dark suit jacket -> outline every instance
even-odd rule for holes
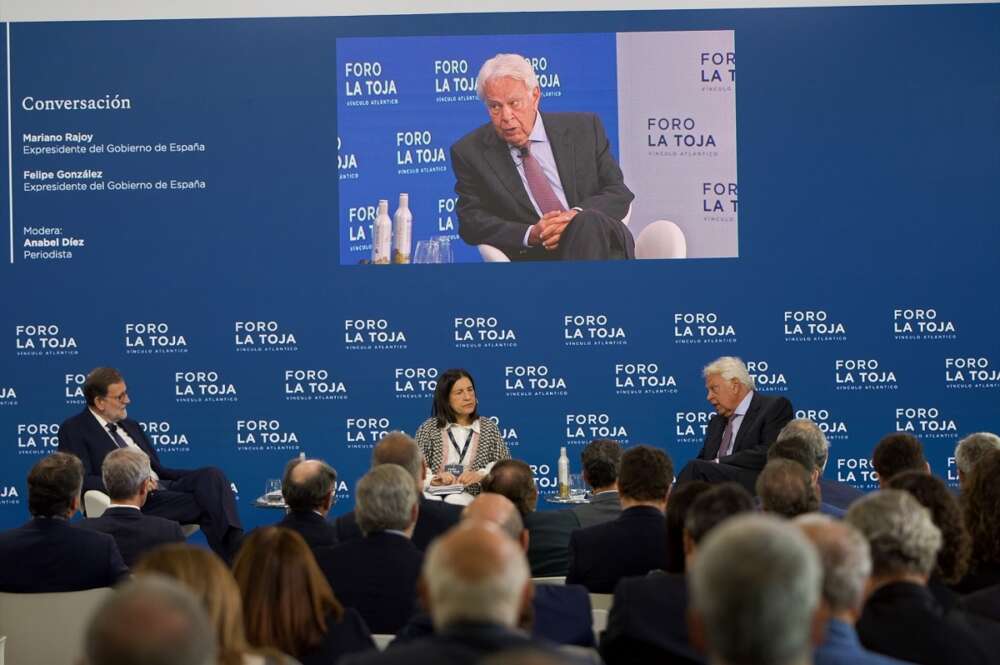
[[[59,429],[59,451],[73,454],[80,458],[83,464],[85,474],[83,491],[94,490],[105,491],[101,473],[101,466],[106,455],[116,448],[114,441],[89,410],[85,407],[82,412],[64,421]],[[177,480],[190,471],[164,467],[160,462],[157,454],[137,422],[127,418],[118,423],[141,449],[149,456],[152,469],[163,480]]]
[[[338,543],[336,528],[323,517],[312,511],[298,512],[290,511],[274,526],[287,528],[298,532],[312,549],[332,546]]]
[[[86,519],[78,523],[78,527],[109,534],[114,538],[125,564],[131,568],[143,553],[164,543],[183,542],[185,538],[180,526],[177,522],[155,516],[143,514],[140,510],[127,507],[110,507],[99,517]]]
[[[506,144],[496,133],[491,123],[487,123],[461,138],[451,147],[451,164],[457,180],[455,190],[458,196],[459,235],[468,244],[489,244],[497,247],[513,258],[552,258],[540,249],[525,250],[522,243],[527,226],[539,221]],[[616,221],[624,218],[635,195],[624,185],[622,173],[611,153],[610,144],[598,116],[588,113],[542,113],[543,122],[555,159],[560,180],[570,207],[598,210]]]
[[[970,594],[962,598],[960,602],[962,607],[967,611],[992,620],[996,622],[1000,622],[1000,585],[995,585]]]
[[[793,417],[793,409],[788,399],[780,396],[767,396],[755,391],[738,430],[733,448],[733,454],[721,457],[719,463],[756,471],[762,470],[767,460],[767,449],[776,439],[779,432]],[[707,427],[705,442],[696,458],[706,460],[713,460],[718,453],[728,418],[715,414],[710,419]]]
[[[297,656],[297,660],[303,665],[330,665],[338,662],[349,654],[356,654],[375,651],[375,646],[370,631],[356,611],[350,608],[346,608],[340,622],[336,622],[330,614],[326,618],[327,632],[320,644]]]
[[[823,502],[834,506],[841,509],[846,510],[854,500],[863,496],[865,493],[849,484],[835,481],[830,479],[820,478],[819,483]]]
[[[970,665],[993,662],[976,630],[961,612],[945,612],[933,595],[926,587],[910,583],[893,583],[879,588],[869,597],[856,628],[861,643],[868,649],[902,660],[925,665],[940,665],[944,663],[960,663]]]
[[[687,581],[685,575],[656,572],[647,576],[623,578],[617,585],[607,627],[601,638],[600,653],[607,665],[622,665],[632,663],[668,662],[689,665],[704,663],[704,658],[690,644],[687,631],[686,614],[688,603]]]
[[[391,643],[386,651],[347,657],[340,661],[341,665],[473,665],[486,656],[507,650],[520,649],[538,650],[555,658],[555,662],[566,663],[592,663],[556,651],[554,646],[521,633],[498,625],[468,622],[455,624],[440,633],[420,639],[399,644]]]
[[[621,514],[621,506],[618,491],[609,491],[592,496],[588,504],[580,504],[570,508],[576,515],[581,527],[587,527],[613,520]]]
[[[565,576],[569,567],[569,543],[571,533],[581,526],[573,510],[564,509],[549,511],[535,511],[524,516],[524,526],[529,532],[529,546],[527,555],[533,577]]]
[[[434,500],[421,496],[418,518],[414,531],[412,539],[413,544],[422,552],[426,550],[432,540],[446,531],[459,522],[462,508],[456,505]],[[338,517],[334,523],[338,542],[345,542],[349,540],[362,538],[363,534],[357,524],[354,512],[352,511]]]
[[[112,586],[129,573],[111,535],[77,528],[64,519],[52,518],[34,518],[22,526],[0,533],[0,591],[18,593],[65,592]]]
[[[655,508],[646,506],[636,506],[623,511],[616,520],[573,532],[570,539],[570,566],[566,581],[567,585],[576,583],[585,585],[591,593],[613,593],[620,578],[648,574],[651,570],[662,569],[666,562],[666,532],[665,515]]]
[[[416,610],[417,604],[416,582],[424,557],[407,537],[385,532],[377,532],[360,539],[355,539],[330,547],[315,549],[316,558],[335,595],[343,605],[357,610],[372,632],[379,634],[394,634],[403,626]]]

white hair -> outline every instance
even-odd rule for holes
[[[815,459],[815,466],[821,473],[825,470],[828,460],[830,444],[825,435],[815,422],[807,418],[800,418],[788,422],[777,435],[776,441],[781,441],[793,437],[799,437],[808,443]]]
[[[711,375],[719,374],[723,380],[728,381],[735,379],[752,391],[755,389],[755,384],[744,363],[740,358],[731,356],[725,356],[717,359],[705,366],[702,372],[703,377],[707,379]]]
[[[1000,449],[1000,438],[995,434],[987,432],[979,432],[968,435],[959,441],[954,452],[955,462],[959,470],[966,476],[970,475],[976,463],[990,450]]]
[[[889,489],[874,492],[853,502],[844,518],[846,522],[858,529],[869,541],[874,575],[883,577],[914,573],[928,577],[934,567],[943,539],[939,528],[934,524],[930,511],[906,491]]]
[[[151,468],[149,458],[144,451],[138,449],[126,447],[113,450],[105,458],[102,464],[102,479],[108,494],[112,500],[131,499],[140,493],[142,486],[151,476]]]
[[[485,101],[485,87],[488,82],[498,78],[508,77],[523,82],[530,92],[538,87],[538,80],[530,61],[518,54],[498,54],[484,62],[477,76],[477,93],[480,99]]]
[[[413,478],[407,470],[397,464],[382,464],[373,468],[360,479],[356,488],[355,514],[358,526],[365,535],[379,531],[388,530],[404,531],[412,524],[413,509],[418,500],[417,486]]]
[[[869,544],[864,535],[848,523],[817,513],[808,513],[795,518],[794,523],[807,530],[807,536],[817,549],[823,569],[822,595],[834,612],[859,610],[863,603],[866,584],[871,574],[872,567]]]
[[[719,661],[744,665],[786,665],[806,659],[811,652],[811,626],[814,612],[818,606],[821,583],[821,566],[815,549],[799,529],[778,518],[760,514],[734,516],[711,531],[699,547],[690,578],[692,606],[703,619],[710,654]]]
[[[495,525],[489,524],[499,534],[503,533],[501,544],[504,549],[508,549],[500,559],[503,563],[485,575],[472,580],[458,573],[453,561],[455,554],[448,546],[442,546],[443,538],[433,542],[428,550],[424,561],[423,572],[430,600],[432,619],[435,627],[438,631],[458,621],[471,621],[498,624],[512,628],[516,627],[521,607],[522,594],[531,574],[526,557],[518,545]]]

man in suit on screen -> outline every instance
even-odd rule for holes
[[[778,396],[767,396],[756,392],[754,382],[743,362],[738,357],[724,356],[710,363],[703,370],[708,400],[717,412],[708,422],[704,444],[698,455],[685,466],[678,475],[677,481],[702,480],[710,482],[737,481],[753,494],[757,477],[766,464],[768,446],[776,440],[779,432],[793,417],[792,405],[788,399]]]
[[[211,548],[228,562],[234,555],[242,539],[243,532],[231,486],[222,471],[214,467],[206,467],[193,470],[171,469],[162,465],[157,454],[137,422],[127,417],[127,406],[130,402],[125,381],[115,368],[102,367],[91,370],[82,388],[88,405],[83,411],[62,423],[59,432],[59,450],[76,455],[83,463],[85,473],[83,491],[94,489],[106,492],[101,472],[104,459],[113,449],[130,447],[142,450],[149,458],[157,488],[149,494],[142,512],[183,523],[197,523],[202,529]]]
[[[595,260],[634,258],[634,239],[623,221],[635,196],[624,184],[622,173],[611,154],[610,143],[598,116],[587,113],[539,113],[541,91],[530,61],[517,54],[499,54],[484,63],[477,78],[477,91],[486,106],[491,121],[469,133],[451,147],[451,162],[457,181],[459,234],[469,245],[488,244],[499,248],[513,260]]]

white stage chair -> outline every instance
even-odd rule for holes
[[[676,223],[666,220],[656,220],[644,228],[636,239],[635,244],[636,259],[667,259],[686,258],[687,254],[686,240],[683,232]]]
[[[95,609],[114,591],[108,587],[89,590],[59,593],[0,593],[0,633],[6,636],[6,650],[10,663],[18,665],[72,665],[78,661],[83,651],[83,639],[88,622]]]
[[[561,576],[553,576],[551,577],[536,577],[532,578],[535,585],[558,585],[560,586],[565,585],[565,577]]]
[[[395,638],[395,634],[372,634],[372,637],[378,650],[383,652],[387,647]]]
[[[110,497],[105,493],[98,490],[88,490],[84,495],[84,503],[85,513],[88,518],[93,518],[101,516],[110,505]],[[185,537],[189,537],[201,528],[196,524],[182,524],[181,528]]]
[[[591,608],[594,610],[610,610],[613,600],[613,594],[603,594],[591,593],[590,595]]]

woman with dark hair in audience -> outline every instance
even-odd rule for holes
[[[965,525],[961,505],[942,480],[923,471],[907,471],[891,477],[888,482],[889,488],[907,491],[931,512],[932,522],[941,530],[942,544],[927,586],[947,610],[959,602],[957,594],[949,588],[964,577],[968,569],[970,554],[971,540]]]
[[[420,425],[414,437],[423,454],[431,475],[430,484],[439,485],[463,484],[469,494],[479,494],[480,483],[497,461],[510,458],[510,454],[496,424],[488,418],[480,418],[474,380],[465,369],[447,369],[439,377],[435,391],[430,418]]]
[[[135,575],[158,574],[174,579],[194,593],[202,603],[214,627],[218,645],[218,665],[294,665],[297,661],[286,655],[271,649],[252,649],[247,642],[244,631],[242,605],[239,589],[230,571],[219,557],[209,550],[179,543],[161,546],[147,553],[132,569]]]
[[[689,508],[696,498],[713,487],[710,483],[699,480],[695,480],[677,484],[672,488],[667,506],[666,521],[667,553],[665,571],[669,573],[677,573],[682,574],[686,573],[685,554],[683,536],[685,520]]]
[[[985,454],[973,468],[968,484],[963,489],[962,500],[966,526],[972,538],[971,559],[968,575],[953,588],[960,593],[966,594],[1000,583],[1000,450],[992,450]]]
[[[356,611],[342,606],[337,600],[315,560],[311,550],[299,534],[285,528],[267,527],[254,530],[243,543],[234,562],[233,573],[242,595],[245,627],[248,640],[255,646],[273,648],[295,656],[304,665],[332,665],[344,654],[375,649],[368,628]]]

